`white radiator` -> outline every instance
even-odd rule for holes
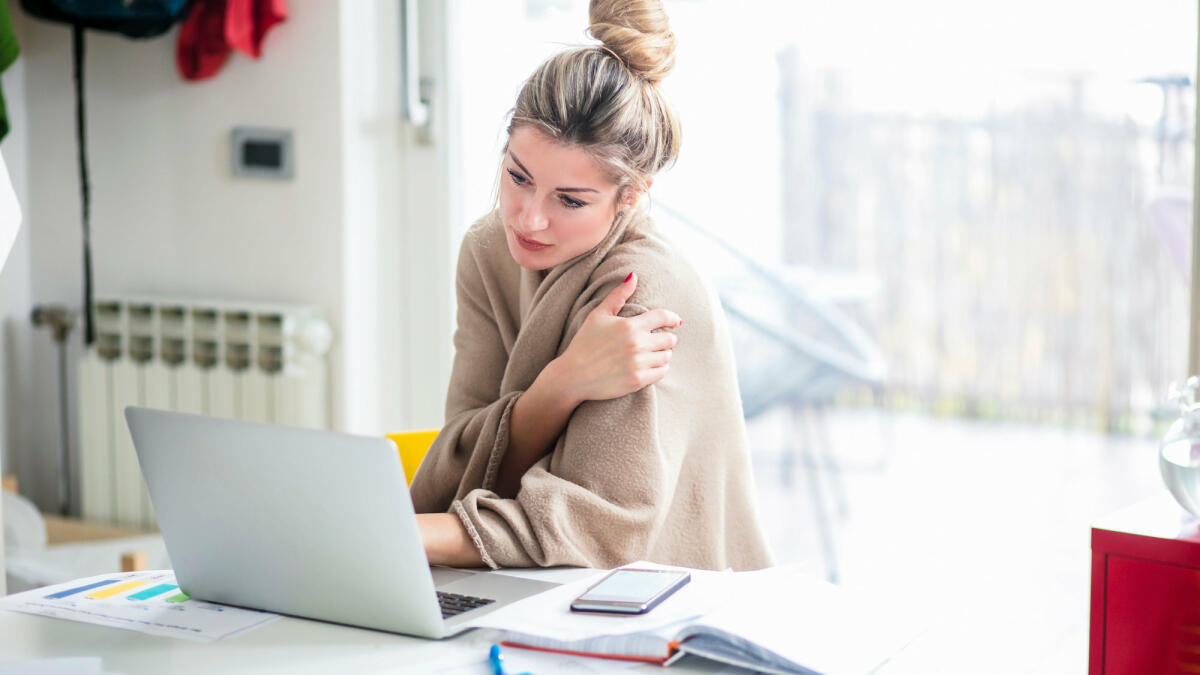
[[[81,511],[85,519],[148,529],[156,523],[124,416],[124,407],[132,405],[294,426],[325,428],[328,422],[327,364],[324,358],[330,343],[330,327],[313,307],[143,298],[103,299],[95,302],[95,342],[82,359],[79,374]]]

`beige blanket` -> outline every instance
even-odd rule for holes
[[[461,519],[486,564],[494,568],[566,565],[608,568],[638,560],[709,569],[756,569],[772,564],[755,511],[753,484],[731,350],[721,310],[696,273],[657,232],[643,213],[636,210],[618,220],[604,241],[591,251],[544,272],[532,272],[518,266],[508,252],[502,222],[495,211],[476,222],[463,241],[457,269],[458,325],[454,340],[456,351],[446,408],[446,423],[414,477],[411,492],[417,512],[455,512]],[[508,441],[509,415],[515,402],[549,362],[564,352],[588,313],[633,270],[639,274],[638,288],[621,314],[629,316],[662,306],[684,318],[668,374],[661,382],[619,399],[586,402],[576,409],[552,451],[527,470],[515,499],[503,499],[491,490]]]

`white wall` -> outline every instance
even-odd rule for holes
[[[331,416],[335,427],[369,434],[405,427],[409,405],[388,385],[400,379],[400,274],[398,165],[402,147],[395,101],[395,2],[291,1],[289,19],[268,33],[260,62],[235,53],[213,81],[184,83],[174,66],[175,31],[147,42],[88,32],[86,70],[95,288],[97,296],[146,293],[311,303],[322,307],[334,328]],[[80,222],[69,29],[28,18],[10,0],[23,53],[14,75],[4,77],[4,89],[17,129],[2,149],[25,155],[11,166],[26,208],[26,242],[0,280],[0,317],[4,318],[5,415],[2,421],[10,465],[19,472],[24,490],[44,509],[53,506],[57,438],[55,353],[48,333],[32,334],[27,315],[30,304],[58,301],[77,309],[81,303]],[[295,132],[295,179],[283,182],[232,178],[229,168],[229,131],[239,125],[282,127]],[[77,332],[72,343],[77,354],[82,336]]]
[[[0,262],[0,411],[16,410],[21,398],[21,392],[27,390],[32,380],[32,370],[29,360],[16,358],[30,351],[30,333],[19,328],[27,322],[31,305],[30,233],[27,221],[27,135],[24,131],[27,121],[24,105],[13,105],[13,92],[22,100],[25,86],[24,65],[19,59],[0,76],[0,90],[7,94],[7,113],[11,130],[0,144],[0,152],[23,213],[23,223],[6,262]],[[0,476],[16,472],[13,448],[27,445],[29,427],[17,415],[0,414]],[[0,574],[0,596],[7,592],[5,575]],[[4,547],[0,542],[0,571],[4,568]],[[3,529],[3,513],[0,511],[0,533]]]
[[[0,418],[0,474],[18,473],[20,467],[14,449],[18,447],[29,447],[36,411],[23,409],[22,396],[31,389],[33,378],[33,365],[30,358],[32,333],[28,326],[31,307],[31,234],[28,222],[28,116],[23,104],[26,79],[24,61],[19,58],[0,78],[0,88],[5,94],[10,127],[9,133],[0,144],[0,153],[3,157],[23,212],[23,221],[9,258],[0,274],[0,410],[5,412]],[[17,1],[11,0],[9,8],[19,32],[21,17],[17,15]]]

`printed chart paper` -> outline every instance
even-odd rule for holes
[[[224,638],[265,624],[278,618],[277,614],[228,606],[191,599],[179,589],[172,570],[159,570],[99,575],[10,595],[0,598],[0,608],[27,613],[142,632],[148,634],[206,642]]]

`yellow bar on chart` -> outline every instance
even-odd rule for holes
[[[122,584],[118,584],[90,594],[85,597],[95,599],[104,599],[134,588],[146,585],[148,581],[131,581]]]

